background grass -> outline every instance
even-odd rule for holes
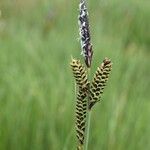
[[[74,124],[75,105],[74,94],[74,82],[69,64],[71,55],[77,58],[81,58],[80,53],[80,45],[77,40],[78,36],[78,27],[77,23],[78,7],[78,1],[60,0],[17,0],[13,1],[7,0],[1,0],[0,3],[0,97],[0,150],[72,150],[76,149],[76,142]],[[150,47],[150,2],[147,0],[99,0],[88,0],[88,5],[90,17],[91,31],[94,54],[92,67],[92,73],[106,56],[112,59],[113,63],[113,70],[109,81],[104,93],[101,103],[96,105],[93,111],[92,117],[89,150],[150,150],[150,121],[149,117],[150,113],[150,55],[149,51]]]

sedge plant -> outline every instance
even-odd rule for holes
[[[96,71],[92,80],[90,80],[90,72],[92,61],[93,51],[92,47],[90,34],[88,17],[88,13],[86,4],[85,0],[80,0],[79,9],[79,15],[78,20],[80,37],[81,47],[81,55],[82,53],[84,59],[85,65],[82,64],[81,61],[76,59],[72,58],[71,63],[70,63],[75,80],[76,88],[76,112],[75,110],[76,116],[76,123],[75,121],[76,129],[76,134],[78,143],[77,146],[77,150],[88,150],[88,145],[90,128],[90,124],[91,112],[93,107],[100,99],[107,82],[110,72],[112,68],[112,64],[110,59],[106,58],[103,61],[98,67]]]

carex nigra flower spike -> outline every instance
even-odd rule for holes
[[[87,118],[87,106],[89,111],[99,100],[100,99],[104,89],[108,80],[109,75],[112,68],[112,64],[110,59],[106,58],[105,58],[102,63],[97,69],[94,75],[92,82],[90,83],[88,80],[86,68],[81,64],[80,60],[72,59],[71,63],[70,63],[73,73],[76,82],[78,89],[77,87],[76,113],[76,133],[79,145],[78,143],[78,145],[77,150],[82,150],[85,138],[86,116]],[[89,102],[87,104],[87,98],[89,98]]]
[[[112,68],[112,64],[110,60],[111,59],[105,58],[102,63],[97,69],[95,73],[92,81],[90,81],[90,71],[93,54],[93,52],[90,33],[90,29],[88,17],[88,13],[86,4],[86,0],[80,0],[79,9],[79,14],[78,18],[79,30],[81,46],[81,53],[83,56],[86,67],[79,61],[81,60],[72,59],[71,63],[70,63],[75,80],[76,86],[76,112],[75,110],[76,116],[76,123],[75,121],[76,129],[76,133],[78,144],[77,146],[77,150],[88,150],[89,133],[90,127],[90,122],[91,110],[93,107],[99,100],[100,99]]]
[[[80,0],[79,8],[79,12],[78,21],[79,27],[80,39],[82,52],[81,53],[84,57],[85,63],[88,68],[91,66],[92,56],[93,54],[91,40],[89,26],[88,13],[86,5],[85,0]]]
[[[103,93],[104,87],[105,87],[108,80],[109,75],[112,68],[112,64],[110,59],[106,58],[103,61],[103,62],[97,69],[94,75],[93,81],[91,82],[90,89],[90,98],[89,109],[90,109],[94,106],[96,102],[98,102],[101,97],[101,96]]]
[[[73,59],[72,60],[70,64],[73,72],[73,73],[78,89],[77,93],[76,110],[76,134],[78,141],[78,145],[77,149],[80,150],[83,148],[84,141],[85,135],[85,127],[86,121],[87,105],[87,100],[86,102],[87,92],[89,84],[87,77],[87,73],[85,68],[81,63],[79,60]]]

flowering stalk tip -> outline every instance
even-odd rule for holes
[[[82,52],[80,53],[83,55],[85,62],[85,63],[89,69],[90,65],[91,67],[92,56],[93,54],[91,40],[89,26],[88,15],[87,6],[86,8],[85,0],[80,0],[79,9],[79,16],[78,18],[79,30],[81,45]]]

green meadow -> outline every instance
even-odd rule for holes
[[[78,14],[78,4],[79,0],[76,1],[62,0],[0,0],[0,150],[76,150],[75,117],[75,107],[74,80],[69,63],[72,57],[83,60],[81,53],[77,20]],[[104,91],[101,101],[95,105],[92,114],[90,135],[89,150],[150,150],[150,1],[146,0],[87,0],[88,4],[91,35],[94,52],[92,66],[92,75],[105,57],[111,58],[113,64],[113,68],[107,85]]]

